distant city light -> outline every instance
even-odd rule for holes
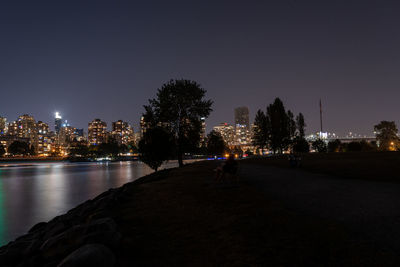
[[[62,119],[61,114],[60,116],[59,112],[55,112],[55,118],[58,119]]]

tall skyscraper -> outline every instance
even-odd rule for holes
[[[107,141],[107,124],[99,119],[94,119],[93,121],[88,124],[88,140],[89,144],[94,145],[98,145],[102,143],[106,143]]]
[[[248,107],[242,106],[244,107],[239,107],[234,109],[235,128],[237,128],[237,125],[243,125],[245,126],[247,130],[250,130],[249,116],[249,111]]]
[[[59,132],[62,126],[62,118],[60,114],[58,113],[60,112],[56,112],[55,115],[55,130],[56,134],[59,134]]]

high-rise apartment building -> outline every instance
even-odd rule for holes
[[[37,133],[38,137],[37,150],[37,154],[39,155],[48,156],[51,152],[51,148],[53,141],[53,136],[54,134],[49,131],[49,126],[48,124],[38,120],[37,125]]]
[[[94,145],[98,145],[102,143],[106,143],[107,141],[107,124],[99,119],[94,120],[88,124],[88,140],[89,144]]]
[[[35,152],[37,152],[38,146],[38,136],[37,125],[35,120],[32,116],[25,114],[20,116],[19,116],[17,121],[12,122],[9,126],[8,133],[9,135],[16,136],[20,138],[29,138],[29,143],[34,146],[35,150]]]
[[[220,133],[223,139],[228,146],[234,146],[235,144],[235,134],[234,127],[231,125],[227,123],[221,123],[217,126],[215,126],[214,125],[213,130]]]
[[[7,119],[5,117],[1,117],[0,115],[0,135],[2,135],[6,133],[7,131]]]
[[[123,144],[127,145],[128,143],[133,142],[134,142],[135,139],[133,127],[128,124],[130,123],[119,120],[115,122],[112,122],[112,130],[111,135],[120,145]]]
[[[63,148],[67,149],[72,142],[77,139],[77,133],[76,128],[68,125],[69,126],[65,126],[61,127],[58,135],[59,145]]]
[[[200,145],[204,143],[206,136],[206,124],[205,119],[203,116],[200,120],[201,124],[200,140]]]
[[[248,129],[246,130],[250,130],[249,115],[249,109],[246,107],[237,107],[239,108],[235,108],[234,111],[235,127],[237,127],[237,125],[246,125],[244,126]]]

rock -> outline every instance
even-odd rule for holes
[[[59,257],[64,256],[75,249],[83,245],[83,241],[82,237],[84,236],[85,232],[85,227],[80,225],[69,229],[68,230],[50,238],[44,242],[40,249],[44,258],[46,259],[50,259]]]
[[[46,240],[51,237],[56,235],[66,230],[67,228],[66,224],[62,221],[58,221],[52,224],[47,226],[45,230],[45,233],[43,238]]]
[[[66,257],[57,267],[84,267],[89,266],[104,267],[115,266],[115,257],[113,253],[105,246],[100,244],[87,244],[76,250]]]
[[[47,224],[47,222],[40,222],[36,224],[28,231],[28,233],[32,233],[34,232],[43,230]]]

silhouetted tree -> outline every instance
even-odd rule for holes
[[[340,140],[339,139],[335,139],[337,140],[329,141],[327,147],[328,152],[332,153],[333,152],[339,152],[341,149],[341,145],[342,145]]]
[[[255,117],[254,124],[253,141],[253,145],[261,149],[261,152],[267,146],[268,138],[267,119],[264,112],[260,110],[258,110]]]
[[[318,139],[312,142],[312,148],[318,152],[321,153],[327,152],[327,146],[325,142],[322,139]]]
[[[87,157],[89,154],[89,148],[85,145],[81,144],[77,144],[72,147],[71,147],[69,151],[69,155],[73,157]]]
[[[381,121],[380,123],[374,126],[374,130],[376,133],[376,138],[378,142],[379,146],[379,150],[383,150],[386,151],[391,150],[395,150],[398,146],[399,148],[399,139],[397,136],[398,130],[396,125],[394,121]]]
[[[220,133],[214,130],[210,132],[207,137],[207,151],[209,155],[223,155],[225,151],[226,146],[224,141]]]
[[[362,146],[360,142],[355,141],[351,141],[353,142],[348,143],[347,147],[347,151],[350,152],[358,152],[362,150]]]
[[[4,155],[6,152],[4,147],[1,143],[0,146],[0,156],[4,156]]]
[[[177,152],[179,167],[183,166],[183,154],[189,150],[197,148],[200,140],[201,124],[200,117],[208,117],[211,111],[212,101],[204,99],[206,91],[196,81],[184,80],[172,80],[162,86],[157,92],[157,97],[149,100],[149,105],[145,106],[144,120],[152,127],[159,126],[164,126],[170,131],[174,138],[177,145]]]
[[[173,143],[173,137],[171,134],[161,127],[156,127],[152,128],[148,128],[143,137],[139,142],[138,149],[139,147],[140,158],[143,162],[156,171],[162,164],[162,163],[170,158],[172,150]]]
[[[133,142],[129,142],[127,146],[128,146],[129,152],[134,153],[138,153],[138,149],[135,143]]]
[[[310,151],[310,147],[309,142],[305,139],[298,136],[298,137],[295,138],[293,142],[293,151],[297,153],[308,153]]]
[[[124,144],[121,144],[119,147],[119,153],[121,153],[125,154],[129,152],[129,148],[128,145]]]
[[[102,144],[98,145],[97,156],[103,156],[101,157],[108,156],[117,157],[120,151],[118,143],[113,139],[112,139],[105,143],[100,143]]]
[[[304,117],[302,113],[299,113],[297,117],[296,118],[296,125],[298,133],[298,135],[300,138],[304,138],[305,136],[305,129],[306,125]]]
[[[28,155],[30,152],[30,148],[28,144],[29,143],[18,141],[14,141],[13,144],[12,142],[8,148],[8,152],[13,155]]]
[[[292,126],[293,124],[293,116],[287,113],[284,106],[282,102],[279,98],[276,98],[274,102],[267,107],[266,117],[267,125],[267,130],[268,142],[269,146],[274,152],[278,151],[281,153],[288,148],[290,144],[293,137],[293,130]]]
[[[294,119],[294,115],[289,109],[287,112],[287,124],[289,135],[290,140],[293,140],[294,136],[295,138],[296,130],[296,123]]]

